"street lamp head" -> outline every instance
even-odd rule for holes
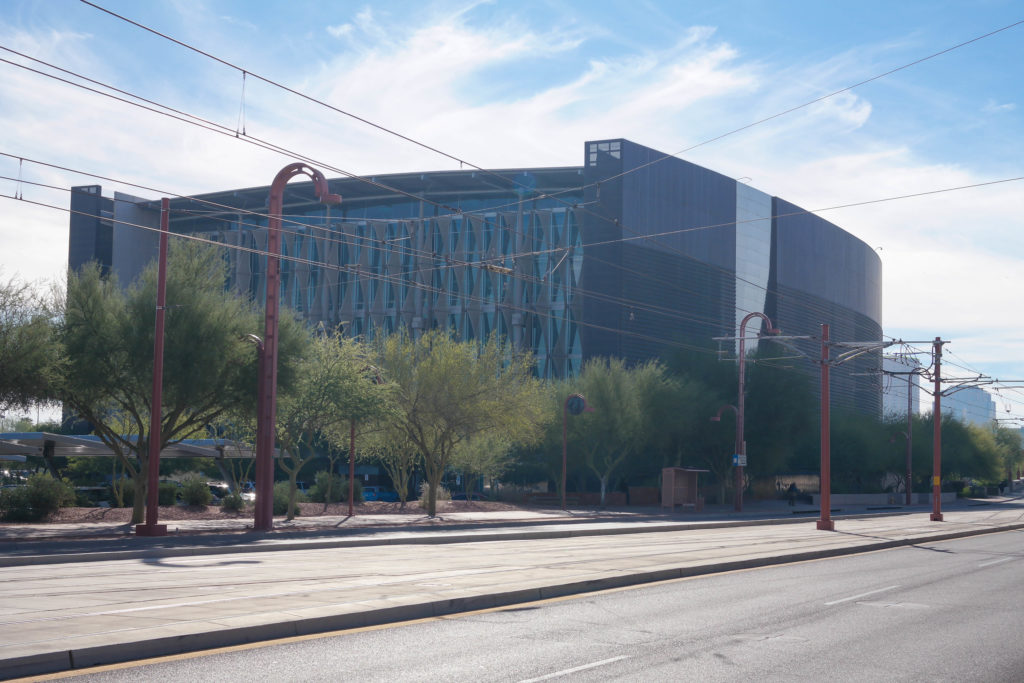
[[[720,422],[721,420],[720,416],[718,415],[714,416],[713,415],[710,419],[711,422]]]

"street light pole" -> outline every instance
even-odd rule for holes
[[[169,199],[165,197],[161,201],[161,221],[158,256],[158,265],[154,341],[154,357],[151,402],[151,412],[148,459],[147,497],[145,523],[136,525],[136,536],[164,536],[167,532],[167,526],[158,524],[159,496],[159,461],[161,440],[163,359],[164,353],[164,337],[166,298],[166,275],[169,221]]]
[[[913,406],[912,402],[913,392],[913,381],[914,373],[907,374],[908,388],[907,416],[906,449],[906,471],[905,504],[909,507],[912,503],[912,440],[913,418],[912,414]]]
[[[943,521],[943,516],[941,512],[941,369],[942,341],[940,337],[936,337],[934,341],[934,391],[933,430],[933,479],[932,484],[933,510],[930,516],[930,521]]]
[[[265,329],[260,367],[257,425],[256,461],[257,493],[253,529],[267,531],[273,528],[273,455],[275,435],[278,345],[277,335],[279,318],[281,218],[283,210],[283,195],[285,186],[290,179],[298,175],[307,175],[313,182],[316,195],[321,202],[327,204],[339,204],[342,197],[330,193],[326,179],[321,172],[302,163],[297,162],[284,167],[275,177],[270,189],[267,256]]]
[[[728,408],[732,410],[736,416],[736,425],[734,441],[734,448],[733,452],[737,457],[740,453],[740,445],[743,439],[741,423],[739,419],[739,411],[735,405],[727,404],[720,407],[716,415],[709,419],[713,422],[721,422],[722,411]],[[724,495],[724,484],[723,486],[723,497]]]
[[[769,334],[778,334],[779,330],[773,327],[771,320],[762,312],[751,312],[744,317],[740,323],[738,359],[739,363],[739,381],[737,411],[737,455],[741,456],[737,462],[744,462],[746,453],[745,446],[744,420],[745,410],[745,333],[747,322],[756,317],[761,318],[767,326]],[[734,510],[742,513],[743,501],[744,465],[737,464],[734,469],[735,485]]]
[[[828,324],[821,324],[821,397],[820,420],[820,488],[819,496],[820,506],[820,517],[816,525],[818,530],[824,530],[835,531],[834,523],[830,516],[831,511],[830,444],[830,344],[829,333],[830,329]]]

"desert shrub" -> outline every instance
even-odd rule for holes
[[[347,483],[338,475],[325,470],[316,473],[315,478],[315,482],[309,493],[309,497],[312,502],[329,503],[335,503],[344,500],[343,496],[347,491]],[[328,488],[330,488],[330,492],[328,495]]]
[[[207,506],[212,500],[212,494],[208,484],[204,477],[196,474],[188,474],[182,479],[181,496],[184,503],[189,506]]]
[[[353,480],[354,484],[353,488],[354,496],[354,503],[359,504],[364,502],[364,498],[362,482],[359,478]],[[340,500],[347,503],[348,497],[349,485],[348,478],[343,478],[341,483],[342,493]]]
[[[273,491],[273,514],[278,515],[282,515],[287,514],[287,508],[290,490],[290,482],[286,481],[282,481],[275,484]],[[306,502],[306,496],[299,491],[296,491],[296,505],[300,502]],[[296,516],[300,513],[297,507],[294,513]]]
[[[419,504],[421,508],[426,509],[428,508],[429,487],[429,482],[423,481],[420,486],[419,497]],[[439,484],[436,493],[436,502],[451,501],[451,493],[444,486]]]
[[[76,499],[74,488],[69,481],[56,479],[48,474],[38,473],[30,476],[25,486],[3,490],[0,494],[0,517],[7,521],[34,521],[44,519],[55,513],[62,507],[73,505]]]
[[[163,506],[170,506],[175,505],[179,490],[179,486],[174,482],[160,482],[158,488],[158,505]]]
[[[120,490],[124,507],[132,507],[134,500],[134,484],[131,479],[123,478],[114,481],[108,493],[108,500],[111,507],[118,507],[117,490]]]
[[[233,492],[223,498],[221,502],[221,507],[223,511],[234,512],[240,512],[245,508],[245,503],[241,496],[241,494],[237,492]]]

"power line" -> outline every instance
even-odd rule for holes
[[[761,221],[785,217],[810,214],[831,210],[905,199],[915,197],[961,190],[1020,180],[1024,178],[1018,177],[949,188],[849,203],[821,208],[813,211],[802,210],[737,221],[665,231],[653,235],[658,236],[686,233],[729,226],[756,221]],[[149,191],[181,198],[185,198],[236,213],[241,213],[267,219],[267,214],[256,212],[195,197],[189,197],[126,181],[37,160],[20,157],[0,151],[0,155],[70,172],[89,176]],[[703,262],[687,254],[681,254],[689,259],[718,271],[722,276],[742,281],[768,293],[773,293],[772,289],[760,284],[751,282],[724,268]],[[508,258],[518,258],[562,252],[567,247],[554,247],[548,249],[512,253],[491,259],[481,257],[480,263]],[[634,236],[581,244],[582,249],[645,239],[647,236]],[[807,302],[798,299],[795,303],[806,310],[824,315],[828,309],[824,306]],[[434,253],[407,247],[410,252],[432,261],[439,262],[441,257]],[[299,226],[304,230],[321,230],[331,234],[327,229],[305,222],[288,220],[284,222]],[[625,305],[641,308],[649,305],[622,297],[617,300]],[[449,259],[445,264],[436,266],[440,268],[474,265]],[[630,269],[623,269],[638,277],[652,279],[648,274]],[[372,245],[377,240],[366,238],[370,243],[366,248],[378,250],[382,247]],[[421,219],[400,219],[399,222],[422,223]],[[347,243],[346,239],[339,240],[327,237],[329,243]],[[529,235],[513,230],[512,234],[532,239]],[[350,220],[372,223],[374,219],[352,219]],[[581,295],[594,294],[585,290],[580,290]],[[684,318],[699,322],[697,318],[688,316]],[[421,268],[412,274],[425,272]],[[780,293],[775,292],[776,296],[784,296]],[[500,230],[501,226],[494,226]]]
[[[656,337],[623,329],[614,328],[580,320],[572,321],[579,326],[631,337],[665,346],[683,348],[703,353],[713,353],[704,348],[690,345],[675,340]],[[282,260],[328,269],[347,272],[362,276],[372,275],[357,267],[337,265],[282,254],[278,257]],[[207,244],[218,247],[265,256],[267,252],[263,250],[220,242],[188,234],[172,233],[173,237]],[[387,275],[376,274],[376,279],[421,290],[432,294],[445,295],[450,293],[442,289],[413,281],[407,281]],[[95,217],[88,213],[56,206],[38,201],[1,194],[2,198],[18,201],[75,215]],[[500,302],[495,305],[518,312],[549,320],[560,320],[553,315],[512,303]],[[111,222],[122,226],[136,228],[156,233],[160,232],[159,228],[152,227],[111,218]],[[477,303],[496,303],[477,296],[460,293],[460,298]]]
[[[318,105],[449,159],[523,188],[521,184],[466,160],[333,105],[254,72],[148,26],[105,8],[89,0],[79,0],[91,7],[235,70],[252,77]],[[638,171],[670,158],[675,158],[684,153],[797,111],[891,75],[1023,24],[1021,20],[972,38],[811,100],[708,139],[674,153],[664,156],[600,181],[607,182]],[[568,191],[582,190],[593,185],[586,184]],[[555,198],[555,195],[542,195],[542,198]]]
[[[250,136],[240,137],[225,126],[176,110],[102,83],[2,46],[1,48],[42,64],[153,105],[147,106],[113,95],[6,60],[1,61],[37,74],[159,114],[215,132],[220,133],[293,158],[297,158],[400,195],[454,212],[451,216],[467,215],[469,212],[427,199],[354,174],[263,140]],[[665,231],[657,233],[643,234],[617,221],[572,204],[573,208],[603,221],[612,222],[621,229],[633,233],[633,237],[624,237],[586,245],[592,246],[638,240],[651,240],[659,237],[712,228],[731,226],[764,218],[727,222],[715,225]],[[702,261],[678,249],[662,244],[662,248],[687,259],[719,271],[724,275],[766,292],[772,292],[764,285],[748,280],[731,270]],[[902,199],[950,190],[928,192],[847,204],[816,210],[820,212],[835,209]],[[827,309],[798,299],[796,305],[810,311],[822,313]],[[811,211],[800,210],[774,216],[776,218],[797,215],[813,214]],[[953,189],[959,189],[1022,179],[1014,178]],[[527,252],[521,256],[535,255],[540,252]],[[781,293],[775,292],[776,296],[783,297]],[[153,108],[158,107],[167,111]]]

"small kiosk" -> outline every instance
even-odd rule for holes
[[[676,467],[662,469],[662,484],[661,507],[673,510],[678,506],[691,509],[696,512],[703,511],[704,499],[699,495],[698,482],[698,474],[710,470]]]

